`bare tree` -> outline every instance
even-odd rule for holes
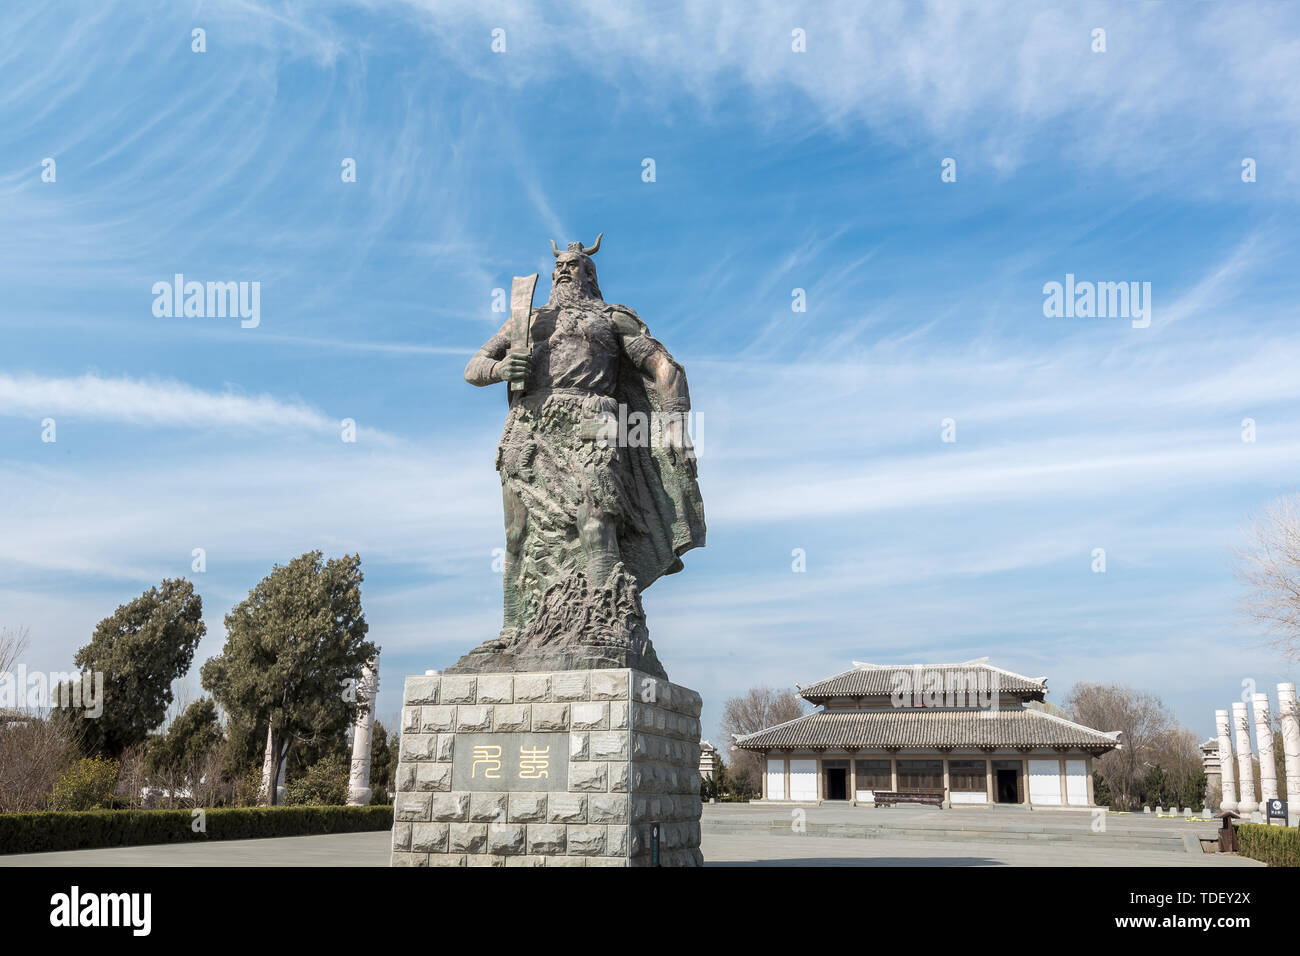
[[[1178,806],[1190,806],[1196,802],[1205,800],[1204,765],[1199,746],[1199,738],[1190,729],[1171,723],[1171,727],[1163,737],[1153,745],[1150,760],[1162,769],[1168,782],[1171,796]]]
[[[25,714],[24,719],[0,722],[0,812],[19,812],[45,809],[57,776],[77,758],[78,752],[75,730],[62,713],[56,711],[43,718],[33,714]]]
[[[803,715],[803,703],[789,691],[780,691],[764,686],[749,689],[744,695],[727,700],[724,707],[721,726],[726,739],[723,745],[729,753],[729,771],[734,779],[748,783],[753,790],[759,789],[762,769],[760,756],[753,752],[732,748],[732,736],[750,734]]]
[[[1237,549],[1238,575],[1251,590],[1242,602],[1243,609],[1273,632],[1272,645],[1279,649],[1288,660],[1300,662],[1300,494],[1281,498],[1266,507],[1254,523],[1247,549]]]
[[[142,794],[148,779],[144,745],[137,744],[126,749],[121,756],[119,763],[119,775],[114,794],[129,807],[139,809],[142,804]]]
[[[1077,684],[1071,691],[1066,701],[1072,720],[1104,732],[1121,731],[1121,748],[1106,754],[1098,760],[1098,769],[1110,789],[1116,806],[1121,809],[1134,809],[1140,799],[1142,783],[1151,767],[1158,763],[1162,750],[1168,748],[1172,737],[1180,730],[1171,714],[1156,696],[1121,685]]]
[[[5,628],[0,630],[0,674],[11,673],[16,665],[26,652],[29,642],[29,633],[27,629],[17,629]]]

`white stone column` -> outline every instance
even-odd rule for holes
[[[1237,812],[1246,817],[1258,810],[1254,781],[1253,764],[1253,755],[1250,736],[1250,721],[1246,703],[1241,701],[1232,703],[1232,722],[1235,733],[1238,762],[1239,788],[1239,799]]]
[[[1272,724],[1267,693],[1254,693],[1253,698],[1253,709],[1261,775],[1260,811],[1267,814],[1267,801],[1278,798],[1278,793]]]
[[[367,704],[364,712],[359,711],[356,717],[350,773],[348,799],[348,805],[369,805],[373,796],[370,785],[371,751],[378,684],[378,669],[377,658],[364,665],[358,687],[360,700]]]
[[[264,753],[261,788],[259,792],[259,799],[264,801],[267,806],[273,802],[270,797],[270,783],[272,763],[271,741],[271,732],[269,727],[266,747]],[[276,804],[283,805],[285,798],[286,790],[287,750],[281,759],[276,790]]]
[[[268,804],[272,803],[269,798],[272,767],[272,753],[271,749],[272,743],[270,727],[268,733],[265,749],[259,797]]]
[[[1221,782],[1221,793],[1220,810],[1236,812],[1238,804],[1236,785],[1236,776],[1229,715],[1227,710],[1216,710],[1215,715]]]
[[[268,726],[268,734],[263,763],[261,788],[258,797],[268,805],[273,804],[270,792],[270,784],[272,768],[272,745],[271,730]],[[280,762],[276,794],[275,804],[283,804],[285,795],[287,756],[287,751]]]
[[[1300,813],[1300,712],[1297,708],[1296,688],[1294,683],[1279,683],[1277,687],[1279,702],[1279,713],[1282,729],[1286,783],[1286,793],[1289,811],[1293,814]]]

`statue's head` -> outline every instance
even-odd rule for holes
[[[552,277],[551,301],[573,301],[585,298],[603,299],[598,285],[596,270],[591,257],[599,250],[603,234],[602,232],[591,247],[586,247],[580,242],[570,242],[566,251],[560,251],[552,239],[551,244],[556,261]]]

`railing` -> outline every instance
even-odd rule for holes
[[[945,791],[941,789],[918,789],[914,790],[886,791],[877,790],[873,792],[875,806],[890,806],[900,803],[917,803],[941,807],[945,799]]]

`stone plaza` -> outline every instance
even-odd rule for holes
[[[1264,865],[1240,856],[1201,852],[1197,843],[1214,835],[1216,822],[1165,818],[1140,814],[1106,814],[1106,831],[1095,832],[1088,817],[1068,810],[1023,811],[1017,808],[939,810],[925,807],[878,808],[837,806],[798,808],[800,818],[769,805],[719,804],[705,806],[701,823],[701,848],[709,866],[758,866],[1001,867],[1005,866],[1156,867],[1259,867]],[[393,840],[387,831],[316,836],[146,846],[0,856],[0,866],[245,866],[388,867]],[[506,866],[522,857],[481,854],[484,865]]]

